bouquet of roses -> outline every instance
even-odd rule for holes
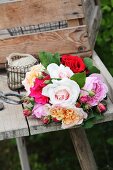
[[[40,52],[39,56],[40,64],[33,66],[30,71],[26,73],[26,76],[23,82],[22,82],[28,94],[23,98],[24,106],[24,110],[23,112],[25,116],[33,116],[34,118],[42,120],[43,124],[48,124],[52,122],[61,123],[61,128],[66,129],[64,128],[69,128],[74,126],[81,125],[88,128],[93,126],[95,120],[99,120],[103,118],[103,112],[107,111],[106,101],[106,97],[108,90],[108,88],[104,82],[103,78],[99,71],[93,64],[92,59],[88,58],[83,59],[77,56],[68,55],[64,55],[60,56],[58,53],[52,54],[48,52]]]

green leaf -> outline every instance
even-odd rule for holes
[[[94,118],[96,116],[92,113],[94,112],[92,112],[88,114],[88,116],[87,120]]]
[[[84,122],[83,127],[87,129],[91,128],[95,125],[94,124],[92,120],[88,120]]]
[[[76,83],[77,81],[77,83],[80,87],[81,89],[84,85],[86,80],[86,73],[84,72],[80,73],[78,73],[74,74],[71,78],[72,81],[73,79]]]
[[[95,67],[96,66],[92,66],[87,69],[90,71],[90,74],[95,73],[100,73],[100,70]]]
[[[53,59],[57,65],[60,65],[60,54],[59,53],[55,53],[53,56]]]
[[[93,66],[93,62],[91,58],[84,58],[84,62],[87,67],[88,68]]]
[[[95,116],[95,120],[98,121],[103,119],[104,117],[104,115],[102,115],[96,114]]]
[[[43,65],[46,69],[48,65],[52,63],[57,63],[55,64],[60,65],[60,55],[57,53],[56,52],[53,56],[53,54],[49,52],[40,52],[39,54],[39,58],[42,65]]]

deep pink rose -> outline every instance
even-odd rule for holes
[[[95,106],[105,98],[108,91],[108,87],[106,85],[103,81],[103,79],[100,74],[92,74],[92,75],[86,78],[86,82],[84,88],[83,86],[83,90],[81,90],[81,94],[80,94],[85,101],[85,103],[89,104],[91,106]]]
[[[43,79],[40,79],[36,78],[34,84],[35,85],[31,88],[30,89],[31,93],[30,94],[31,97],[34,97],[36,103],[44,104],[48,103],[49,99],[49,98],[43,95],[42,94],[42,90],[44,86],[45,88],[46,84],[44,82],[45,80],[49,80],[50,78],[51,77],[47,76]]]
[[[35,104],[35,105],[32,111],[32,115],[37,118],[42,118],[43,116],[47,116],[48,115],[49,105],[47,104],[44,105],[40,104]]]

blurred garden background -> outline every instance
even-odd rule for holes
[[[26,140],[30,164],[32,170],[80,170],[79,162],[78,161],[67,129],[64,131],[54,132],[45,134],[37,135],[29,137],[26,137]],[[113,122],[108,122],[110,123],[106,123],[94,126],[92,129],[86,130],[96,161],[99,168],[99,170],[113,170]],[[97,38],[96,45],[95,49],[99,56],[110,72],[113,76],[113,0],[101,0],[101,4],[103,15],[100,31]],[[16,146],[16,143],[14,139],[10,140],[0,141],[0,170],[21,170],[19,159]]]

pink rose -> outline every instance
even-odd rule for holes
[[[32,111],[32,115],[37,118],[42,118],[43,116],[47,116],[48,115],[49,105],[47,104],[44,105],[40,104],[36,104],[33,109]]]
[[[31,97],[34,97],[36,103],[44,104],[48,103],[49,99],[49,98],[43,95],[42,94],[42,90],[44,86],[45,88],[46,84],[44,82],[45,80],[49,80],[49,77],[48,76],[43,79],[40,79],[36,78],[34,83],[34,87],[30,88],[31,93],[30,94]]]
[[[100,74],[92,74],[92,75],[86,78],[86,82],[85,85],[81,91],[81,94],[80,95],[85,102],[86,103],[92,106],[95,106],[105,98],[108,91],[108,87],[106,85],[103,81],[103,79]]]

